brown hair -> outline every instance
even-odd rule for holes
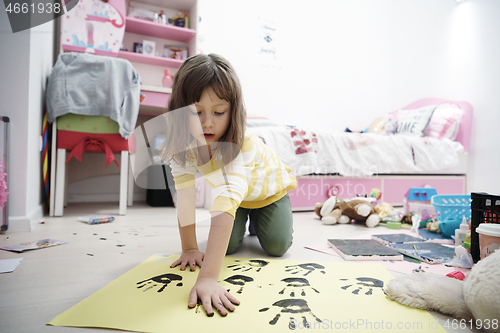
[[[221,137],[220,141],[238,145],[219,145],[222,161],[226,164],[232,161],[240,151],[244,140],[246,121],[246,110],[244,106],[241,87],[239,80],[234,69],[228,61],[221,56],[214,54],[205,55],[201,54],[189,58],[182,64],[174,78],[171,97],[169,101],[167,114],[167,130],[165,143],[161,148],[163,152],[163,158],[171,156],[175,162],[182,166],[192,157],[189,153],[189,147],[191,136],[185,134],[188,127],[188,112],[179,112],[169,113],[180,108],[188,106],[199,101],[203,92],[207,87],[211,87],[219,98],[228,101],[230,105],[230,119],[228,128],[225,134]]]

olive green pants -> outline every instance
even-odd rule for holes
[[[283,198],[265,207],[254,209],[250,209],[239,207],[236,212],[234,223],[227,251],[227,254],[231,254],[237,251],[241,247],[246,229],[246,223],[248,219],[253,223],[257,237],[263,249],[271,256],[281,256],[288,250],[292,243],[293,225],[292,213],[290,199],[287,193]]]

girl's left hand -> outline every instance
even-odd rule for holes
[[[216,279],[199,277],[192,289],[189,295],[189,300],[188,307],[192,308],[196,306],[198,298],[200,299],[208,317],[214,316],[213,308],[217,309],[221,316],[227,316],[227,309],[231,312],[235,310],[234,304],[239,305],[239,301],[220,285],[218,284]]]

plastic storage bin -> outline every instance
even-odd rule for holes
[[[474,262],[480,261],[479,233],[476,230],[481,223],[489,223],[500,224],[500,196],[496,195],[492,195],[485,193],[471,193],[471,209],[472,213],[471,226],[471,252]]]
[[[471,217],[471,195],[434,195],[431,199],[432,205],[434,206],[436,213],[436,219],[439,221],[443,221],[447,219],[451,219],[462,220],[464,215],[468,221]]]

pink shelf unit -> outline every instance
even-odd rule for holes
[[[87,49],[88,48],[83,47],[66,44],[62,44],[61,46],[64,51],[69,52],[74,52],[85,53]],[[117,56],[117,54],[113,52],[105,51],[97,49],[92,49],[96,55],[106,56],[115,57]]]
[[[156,92],[141,90],[141,94],[145,95],[145,99],[141,102],[140,106],[149,106],[161,108],[167,109],[169,99],[170,98],[170,94],[166,93]]]
[[[165,25],[131,17],[127,17],[126,20],[125,31],[130,33],[134,33],[138,34],[151,36],[166,39],[174,40],[184,42],[188,42],[196,35],[196,31],[192,29],[178,27],[170,25]]]
[[[182,60],[153,56],[143,54],[139,53],[124,51],[119,51],[118,56],[119,58],[126,59],[132,62],[140,63],[158,66],[174,68],[179,68],[183,62]]]

